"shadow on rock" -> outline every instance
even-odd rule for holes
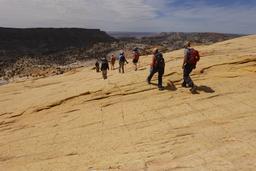
[[[171,91],[176,91],[177,89],[173,82],[172,81],[168,81],[167,86],[166,85],[165,89]]]
[[[203,85],[199,86],[195,89],[198,91],[202,91],[206,93],[215,93],[215,90],[214,90],[210,87]]]

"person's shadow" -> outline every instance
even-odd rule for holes
[[[164,90],[172,91],[176,91],[177,89],[173,82],[169,81],[168,81],[166,86],[164,86]],[[158,84],[154,83],[150,83],[151,85],[158,86]]]
[[[203,85],[199,85],[201,86],[197,86],[195,90],[196,91],[192,91],[192,94],[200,94],[200,92],[211,93],[215,93],[215,90],[214,90],[210,87]],[[175,91],[177,90],[177,88],[173,82],[169,80],[167,83],[167,84],[164,88],[164,90]],[[153,83],[150,84],[156,86],[159,84]]]
[[[201,94],[199,92],[211,93],[215,93],[215,90],[214,90],[210,87],[203,85],[199,85],[201,86],[197,86],[196,89],[190,89],[191,93],[194,94]]]
[[[197,87],[197,91],[202,91],[206,93],[215,93],[215,90],[214,90],[210,87],[203,85],[201,85]]]
[[[165,90],[174,91],[178,90],[177,89],[175,85],[172,81],[169,80],[167,83],[167,87],[166,85]]]

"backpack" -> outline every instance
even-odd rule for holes
[[[160,53],[159,53],[155,56],[156,60],[156,65],[155,63],[156,68],[164,68],[165,66],[165,61],[162,54]]]
[[[192,48],[190,49],[188,49],[188,63],[194,65],[196,65],[199,60],[200,60],[200,56],[198,51]]]
[[[125,56],[124,55],[120,55],[119,58],[120,63],[121,62],[125,62]]]
[[[102,59],[101,68],[103,70],[108,69],[108,62],[105,58],[103,61]]]

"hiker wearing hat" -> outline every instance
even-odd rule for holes
[[[162,78],[164,73],[165,65],[165,61],[163,57],[162,52],[161,54],[157,48],[154,48],[153,50],[153,54],[152,63],[150,69],[150,73],[147,79],[148,84],[151,84],[151,80],[154,74],[158,72],[158,86],[159,90],[163,90],[165,88],[162,85]]]
[[[138,67],[138,63],[140,55],[137,47],[133,49],[133,63],[135,67],[135,71],[137,71]]]
[[[106,57],[102,57],[104,58],[101,58],[101,68],[103,79],[107,79],[107,70],[109,70],[109,66],[108,61]]]
[[[126,62],[128,65],[128,62],[125,57],[123,50],[121,53],[120,51],[119,60],[119,73],[124,73],[124,66]]]
[[[191,87],[191,91],[193,91],[193,93],[196,89],[196,87],[193,82],[190,76],[190,73],[196,68],[196,64],[199,60],[200,59],[199,52],[191,47],[191,44],[188,40],[184,45],[184,60],[182,65],[183,73],[183,80],[182,87]]]

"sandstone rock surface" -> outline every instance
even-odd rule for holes
[[[145,81],[148,73],[148,66],[151,60],[151,56],[141,57],[140,71],[134,72],[131,62],[126,66],[126,74],[119,74],[117,70],[109,72],[109,79],[104,81],[99,74],[88,68],[84,68],[61,75],[40,79],[13,83],[0,86],[0,170],[9,171],[26,171],[49,170],[57,171],[86,170],[146,170],[150,171],[173,170],[224,170],[236,171],[256,169],[256,130],[255,126],[256,118],[256,36],[252,35],[211,45],[195,47],[201,52],[201,60],[193,74],[192,78],[199,87],[198,94],[191,94],[188,89],[181,88],[182,71],[181,67],[183,51],[179,50],[164,55],[167,63],[164,79],[166,90],[161,92],[153,85],[147,85]],[[173,84],[166,86],[170,79]],[[156,83],[156,78],[152,81]]]

